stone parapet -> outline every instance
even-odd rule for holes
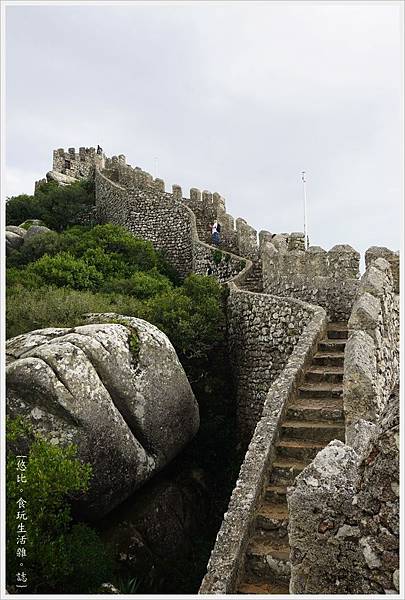
[[[282,374],[273,382],[266,396],[262,415],[256,427],[243,463],[208,564],[207,571],[198,594],[232,594],[236,592],[239,581],[243,574],[244,560],[247,546],[254,524],[258,505],[261,500],[274,457],[274,451],[278,436],[279,427],[284,417],[285,409],[289,400],[293,398],[300,383],[306,366],[310,363],[319,340],[323,337],[326,327],[326,315],[323,309],[305,306],[312,316],[302,331],[297,343],[289,357]],[[230,286],[232,294],[249,294],[249,292],[241,292],[238,287],[245,276],[246,272],[237,276]],[[290,304],[304,305],[298,301],[289,300]]]
[[[348,323],[349,337],[346,348],[344,365],[343,394],[346,423],[346,443],[353,444],[356,436],[356,423],[361,419],[376,423],[380,417],[389,396],[399,377],[399,298],[395,293],[395,287],[389,263],[382,257],[368,263],[367,271],[362,276]]]

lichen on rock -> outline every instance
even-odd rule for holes
[[[95,519],[107,513],[170,461],[197,432],[199,425],[198,406],[184,371],[168,338],[156,327],[140,319],[111,314],[91,316],[91,320],[99,322],[68,329],[64,328],[37,330],[8,340],[6,348],[8,366],[6,370],[8,411],[11,416],[22,415],[32,423],[34,430],[42,434],[54,444],[76,443],[79,457],[93,466],[93,478],[87,496],[78,503],[78,509],[88,518]]]

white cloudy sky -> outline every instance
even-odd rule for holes
[[[395,250],[400,247],[401,181],[401,26],[400,3],[286,2],[169,3],[98,6],[90,2],[81,6],[25,6],[14,3],[6,8],[6,126],[7,196],[33,192],[34,181],[50,170],[53,148],[101,145],[108,155],[125,153],[128,162],[154,173],[157,156],[158,174],[169,188],[173,182],[182,185],[184,194],[192,186],[219,192],[226,198],[229,213],[243,217],[256,228],[277,232],[302,230],[303,217],[300,172],[305,169],[308,175],[309,231],[312,244],[329,248],[338,243],[349,243],[362,252],[371,245],[385,245]]]

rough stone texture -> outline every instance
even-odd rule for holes
[[[343,394],[346,423],[350,425],[360,418],[376,423],[382,412],[389,396],[399,377],[399,298],[394,291],[394,286],[389,263],[381,257],[370,263],[361,280],[357,295],[348,324],[349,334],[345,355],[343,385]]]
[[[273,237],[271,243],[264,243],[261,247],[261,254],[263,273],[263,290],[267,293],[285,297],[292,297],[321,306],[325,309],[332,321],[348,321],[358,287],[359,262],[360,254],[347,245],[336,246],[328,252],[319,247],[309,247],[307,251],[302,250],[301,234],[290,234],[289,239],[280,234]]]
[[[399,400],[397,389],[387,403],[381,420],[362,457],[352,448],[338,441],[332,441],[296,479],[293,487],[288,489],[290,555],[292,567],[291,571],[290,594],[368,594],[397,593],[399,589],[398,573],[399,559]]]
[[[28,230],[22,227],[18,226],[7,226],[5,235],[6,241],[6,256],[8,256],[14,251],[19,249],[23,244],[25,240],[29,239],[34,236],[44,233],[50,232],[51,230],[45,226],[33,224]],[[36,220],[33,222],[40,223],[40,221]]]
[[[365,290],[361,289],[361,293],[358,296],[354,304],[348,324],[349,329],[354,330],[361,330],[373,334],[378,325],[378,321],[380,310],[380,300]]]
[[[37,430],[56,444],[76,443],[78,448],[79,457],[93,466],[93,474],[90,490],[79,508],[87,518],[95,519],[105,514],[122,501],[172,459],[197,432],[199,425],[198,407],[184,371],[168,338],[154,326],[140,319],[111,314],[102,314],[92,317],[99,323],[68,329],[47,329],[34,331],[11,339],[7,342],[7,398],[9,415],[25,415]],[[139,355],[134,357],[130,345],[131,335],[135,332],[139,340]],[[112,319],[126,324],[111,324]]]
[[[379,408],[376,401],[376,390],[377,370],[374,341],[366,331],[354,331],[347,342],[345,350],[344,375],[344,403],[346,419],[346,423],[349,424],[360,419],[375,421]]]
[[[348,344],[353,369],[347,368],[348,379],[353,385],[353,396],[346,406],[357,412],[355,420],[348,420],[348,436],[355,447],[347,451],[354,452],[357,462],[375,438],[376,425],[364,417],[378,418],[386,405],[387,393],[397,373],[397,347],[398,301],[393,294],[386,294],[385,280],[391,276],[387,263],[380,258],[362,281],[364,297],[359,298],[359,254],[348,245],[336,246],[327,252],[316,246],[304,251],[304,239],[301,233],[281,233],[273,236],[268,232],[260,232],[258,248],[256,231],[242,219],[235,220],[226,212],[224,199],[217,193],[192,189],[189,200],[182,197],[181,187],[173,186],[173,194],[165,193],[165,183],[136,167],[129,167],[122,155],[108,159],[103,156],[89,159],[89,175],[95,170],[97,206],[99,219],[122,224],[139,237],[151,240],[157,248],[162,248],[183,276],[190,272],[211,273],[222,282],[228,281],[230,289],[228,304],[229,343],[235,367],[234,375],[238,384],[239,422],[248,440],[259,420],[213,552],[200,593],[235,593],[253,517],[267,476],[279,422],[286,402],[299,377],[301,368],[325,324],[325,312],[298,300],[324,307],[331,321],[347,321],[357,295],[357,324],[363,326],[367,323],[369,334],[360,328]],[[231,251],[220,258],[216,249],[207,245],[211,240],[210,224],[216,219],[221,223],[221,250]],[[353,532],[351,523],[343,523],[336,537],[337,541],[351,539]],[[355,343],[356,336],[364,344],[367,334],[375,346],[363,355]],[[366,535],[359,545],[374,565],[373,548]],[[378,374],[375,383],[377,399],[372,401],[372,389],[369,384],[373,365]],[[328,520],[321,523],[320,532],[327,533],[332,528]],[[375,320],[376,297],[382,309]],[[68,154],[75,165],[73,171],[77,173],[74,150]],[[396,568],[391,577],[393,584],[399,580]],[[393,265],[398,263],[398,254],[389,257]],[[58,152],[59,161],[70,159]],[[263,289],[267,294],[251,293]],[[362,404],[356,401],[356,393]]]
[[[32,225],[27,231],[26,235],[25,236],[24,241],[26,241],[31,238],[38,235],[46,233],[51,232],[51,229],[47,228],[46,226],[36,225]]]
[[[201,242],[194,242],[194,257],[193,272],[203,275],[211,275],[215,277],[222,283],[228,281],[237,275],[245,266],[246,262],[238,256],[223,251],[219,249],[214,249],[210,246]]]
[[[6,226],[6,232],[8,231],[16,234],[22,237],[25,237],[27,230],[22,227],[18,226],[8,225],[10,226]]]
[[[236,228],[239,252],[241,256],[246,257],[253,261],[257,260],[259,256],[259,251],[257,238],[257,234],[256,230],[252,227],[242,218],[238,218],[236,221]]]
[[[53,154],[53,168],[52,172],[57,172],[76,179],[85,178],[92,176],[96,165],[101,168],[104,168],[105,162],[105,158],[104,153],[98,154],[94,148],[88,148],[80,147],[78,153],[76,153],[75,148],[69,148],[67,152],[62,148],[54,151]]]
[[[283,371],[271,386],[266,398],[261,419],[257,425],[242,466],[210,558],[205,576],[199,591],[200,594],[231,594],[236,592],[243,568],[247,544],[254,524],[257,509],[262,498],[274,457],[274,450],[280,424],[284,417],[285,410],[289,400],[294,397],[306,366],[310,363],[318,343],[325,333],[326,323],[326,314],[321,308],[315,308],[311,318],[290,355]],[[236,281],[245,276],[241,274]]]
[[[123,187],[106,178],[100,171],[96,171],[96,205],[100,222],[109,222],[123,226],[136,236],[151,241],[157,249],[163,250],[181,275],[185,276],[193,271],[193,230],[192,213],[172,196],[152,187],[146,190],[140,187]],[[131,180],[127,185],[132,185]]]
[[[6,229],[5,237],[6,243],[6,255],[9,256],[13,251],[18,250],[18,248],[22,245],[24,241],[24,237],[21,236],[14,232],[9,230],[10,229]]]
[[[399,294],[399,289],[400,261],[399,252],[395,252],[385,247],[379,247],[373,246],[368,249],[365,254],[365,259],[366,269],[374,261],[379,258],[385,259],[390,265],[392,272],[394,287],[394,293]]]
[[[228,324],[228,339],[230,355],[236,381],[238,422],[243,440],[249,440],[261,415],[264,402],[271,384],[280,374],[284,368],[288,358],[313,314],[313,307],[297,300],[279,298],[268,295],[241,291],[234,284],[231,288],[227,306]]]
[[[61,173],[57,171],[50,171],[46,173],[46,178],[48,182],[55,182],[60,185],[62,186],[66,185],[70,185],[77,182],[79,180],[75,177],[72,177],[72,176]]]

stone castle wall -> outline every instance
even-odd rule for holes
[[[78,152],[76,152],[75,148],[69,148],[67,152],[62,148],[58,149],[53,152],[53,171],[76,178],[76,179],[87,178],[93,175],[95,167],[104,168],[105,162],[105,157],[104,153],[97,154],[96,149],[92,147],[88,148],[80,147]]]
[[[193,271],[193,244],[192,223],[189,212],[179,203],[173,200],[172,196],[154,187],[147,190],[137,187],[125,187],[107,178],[98,170],[95,177],[96,195],[96,204],[99,222],[109,222],[123,226],[136,236],[151,241],[156,249],[164,251],[167,257],[182,276],[185,276]]]
[[[207,571],[199,591],[200,594],[234,594],[238,588],[239,581],[243,574],[244,563],[247,546],[254,526],[258,506],[262,499],[274,459],[276,444],[278,440],[279,428],[284,418],[288,402],[295,397],[298,387],[301,383],[306,367],[310,364],[320,339],[324,337],[326,329],[326,313],[322,308],[309,306],[299,301],[285,300],[293,306],[308,313],[308,318],[300,336],[279,377],[272,382],[266,395],[262,413],[256,427],[240,470],[239,475],[207,566]],[[235,277],[235,283],[231,285],[231,293],[242,296],[250,293],[240,290],[242,279],[247,277],[247,270]],[[261,345],[266,346],[267,335]],[[260,307],[260,298],[257,305]]]
[[[231,287],[227,305],[229,350],[236,384],[238,419],[241,437],[245,443],[249,441],[261,416],[264,403],[272,383],[282,373],[287,361],[307,324],[313,316],[313,307],[298,300],[283,298],[242,290],[234,284]]]
[[[343,394],[347,436],[346,440],[350,445],[354,444],[358,435],[356,423],[361,419],[376,424],[380,418],[391,392],[399,380],[399,297],[395,292],[395,285],[389,263],[384,258],[377,258],[371,262],[361,279],[358,291],[348,324],[349,336],[345,353],[343,385]]]
[[[260,247],[263,272],[263,288],[266,293],[276,294],[281,296],[294,297],[323,307],[327,312],[331,321],[348,321],[359,283],[359,266],[360,254],[348,245],[341,245],[335,246],[328,252],[319,247],[309,247],[307,251],[303,250],[303,238],[298,234],[287,239],[284,234],[273,237],[271,241],[264,239]]]

